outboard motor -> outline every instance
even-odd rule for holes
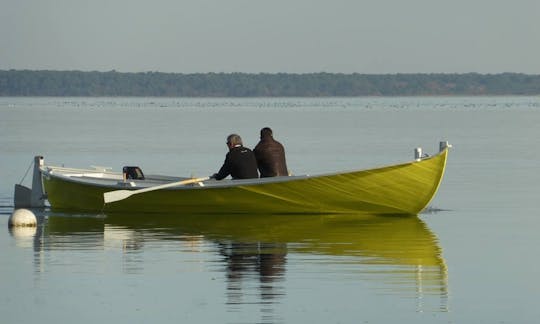
[[[35,156],[33,164],[33,173],[32,186],[33,187],[29,188],[23,185],[21,179],[21,184],[15,184],[14,195],[14,204],[15,208],[24,208],[28,207],[33,208],[41,208],[45,207],[45,203],[46,195],[43,188],[41,169],[44,165],[44,158],[41,156]]]

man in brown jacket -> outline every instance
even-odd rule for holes
[[[285,153],[283,145],[274,139],[272,130],[269,127],[261,128],[260,135],[260,140],[253,151],[255,155],[261,178],[265,177],[284,176],[288,176],[288,172],[286,164]]]

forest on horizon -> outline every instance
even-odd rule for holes
[[[191,74],[152,72],[127,73],[114,71],[104,72],[29,70],[0,70],[0,96],[82,96],[99,97],[103,96],[134,97],[344,97],[367,96],[465,96],[510,95],[540,95],[540,75],[533,75],[517,73],[483,74],[475,73],[453,74],[440,73],[426,74],[372,74],[310,73],[302,74],[280,73],[198,73]]]

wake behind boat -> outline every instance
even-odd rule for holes
[[[25,204],[34,207],[44,206],[45,198],[53,209],[89,212],[153,213],[190,214],[339,214],[367,213],[372,214],[417,214],[425,208],[435,195],[444,174],[449,145],[441,141],[440,152],[432,157],[421,157],[419,153],[414,161],[371,169],[315,175],[307,175],[237,180],[210,180],[206,178],[195,179],[157,175],[143,175],[140,169],[136,169],[135,179],[126,179],[125,172],[113,172],[103,168],[79,169],[45,165],[43,157],[35,157],[33,189],[16,185],[15,204],[21,207]]]

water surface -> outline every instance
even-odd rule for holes
[[[289,323],[392,323],[533,323],[540,315],[538,307],[540,265],[537,260],[539,175],[540,101],[538,97],[436,98],[275,98],[237,99],[125,98],[0,98],[0,270],[2,274],[0,305],[1,322],[106,322]],[[204,176],[216,172],[226,154],[225,137],[232,132],[240,133],[249,148],[257,144],[259,128],[271,126],[277,139],[285,145],[289,169],[296,174],[349,170],[406,161],[413,157],[413,148],[420,146],[430,154],[437,152],[439,140],[449,140],[453,145],[445,178],[428,211],[416,217],[398,217],[310,215],[290,217],[208,216],[72,214],[46,210],[37,212],[41,223],[36,229],[8,230],[7,220],[12,211],[13,183],[29,184],[30,174],[22,179],[34,155],[44,155],[47,163],[77,167],[139,165],[147,173]]]

